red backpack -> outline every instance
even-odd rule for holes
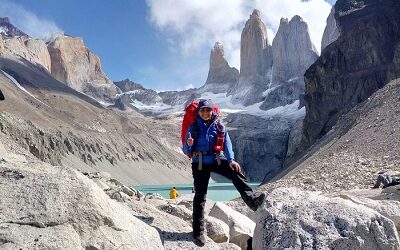
[[[185,112],[184,117],[182,122],[181,139],[182,145],[186,144],[185,143],[186,135],[189,128],[195,121],[196,119],[196,115],[199,102],[200,101],[196,100],[191,103],[185,108]],[[220,111],[218,107],[215,105],[213,105],[213,113],[217,116],[221,115],[220,114]]]

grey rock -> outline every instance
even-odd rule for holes
[[[220,202],[216,202],[210,211],[209,215],[218,219],[226,223],[229,227],[229,231],[230,237],[229,242],[233,243],[239,246],[243,249],[247,249],[247,242],[249,238],[253,236],[255,226],[256,226],[254,222],[247,217],[234,210],[226,205]]]
[[[233,143],[233,147],[235,154],[235,159],[242,165],[242,170],[250,181],[255,182],[262,182],[268,176],[274,176],[281,168],[287,152],[287,146],[290,128],[290,121],[279,118],[274,118],[266,119],[254,116],[242,114],[229,114],[225,121],[228,127],[229,134]]]
[[[301,147],[300,143],[301,143],[302,134],[303,122],[303,118],[301,118],[294,123],[290,131],[288,143],[288,149],[286,154],[286,158],[288,158],[292,157],[295,152],[299,151],[299,150]]]
[[[131,103],[134,98],[128,93],[124,93],[119,95],[118,96],[113,105],[112,105],[109,107],[117,108],[124,111],[132,109],[135,110],[137,110],[133,104],[131,104]]]
[[[216,93],[227,92],[228,89],[234,85],[237,84],[239,76],[239,72],[236,68],[230,67],[224,56],[224,49],[222,43],[216,42],[211,52],[210,57],[210,65],[207,79],[204,87],[207,87],[207,90]],[[215,87],[216,90],[212,91]]]
[[[114,83],[123,93],[126,92],[137,90],[144,90],[145,88],[140,84],[134,82],[127,78],[125,80],[119,81],[114,82]]]
[[[130,210],[112,200],[93,182],[78,172],[69,168],[53,166],[39,162],[32,162],[24,164],[14,164],[10,162],[0,169],[0,195],[3,201],[0,205],[1,210],[0,219],[2,230],[0,241],[7,244],[7,249],[14,249],[18,247],[33,249],[46,249],[61,247],[78,249],[101,248],[105,249],[118,247],[124,249],[160,249],[162,244],[157,231],[131,215]],[[18,175],[9,173],[18,173]]]
[[[119,202],[126,202],[131,201],[131,197],[126,194],[122,192],[114,192],[110,197],[113,199],[118,201]]]
[[[178,205],[172,204],[168,203],[170,204],[164,204],[156,207],[162,211],[180,218],[186,221],[191,222],[192,218],[192,211],[182,205]]]
[[[274,87],[269,88],[266,92],[267,92],[265,98],[263,102],[260,106],[260,109],[265,110],[287,105],[294,103],[296,101],[303,102],[302,98],[304,98],[304,81],[302,77],[296,77],[287,82],[282,82],[278,85]],[[299,109],[301,106],[299,103]]]
[[[400,161],[400,133],[396,133],[400,125],[400,119],[392,115],[400,112],[400,105],[398,93],[400,93],[400,79],[392,81],[376,92],[364,102],[357,105],[348,113],[340,117],[337,124],[324,136],[313,145],[304,155],[302,151],[295,157],[286,159],[280,173],[267,185],[268,189],[281,186],[290,187],[294,186],[306,190],[319,190],[325,192],[337,192],[352,189],[370,189],[374,184],[379,172],[399,171]],[[399,200],[399,195],[394,192],[384,193],[391,189],[387,188],[382,191],[382,199]],[[312,185],[309,179],[314,180]],[[373,126],[380,123],[380,126]]]
[[[189,90],[179,91],[168,91],[160,92],[159,94],[165,104],[172,105],[181,105],[183,104],[185,106],[198,97],[200,97],[199,93],[197,93],[196,89],[187,89]]]
[[[199,247],[193,243],[191,222],[186,221],[181,218],[160,210],[146,202],[131,202],[126,204],[131,208],[131,212],[138,218],[157,230],[163,243],[163,249],[169,249],[173,250],[184,249],[199,249]],[[206,243],[203,249],[236,249],[231,245],[220,245],[216,243],[208,237],[206,237]]]
[[[270,81],[270,77],[272,65],[272,51],[268,39],[265,25],[262,21],[258,10],[254,10],[249,19],[246,23],[241,36],[241,64],[239,80],[238,84],[227,93],[232,96],[232,103],[242,103],[246,106],[261,101],[262,97],[261,93],[266,89]]]
[[[346,199],[347,199],[355,203],[356,204],[362,205],[370,208],[374,210],[393,221],[398,232],[399,230],[400,232],[400,201],[386,200],[374,200],[367,198],[357,197],[349,195],[343,194],[338,196],[341,198]]]
[[[126,105],[127,103],[125,100],[128,95],[130,100],[129,99],[128,103],[130,103],[134,101],[138,101],[147,105],[150,105],[162,101],[162,99],[155,90],[147,89],[145,88],[141,85],[133,82],[128,79],[126,79],[118,82],[114,82],[114,84],[120,88],[123,93],[124,94],[119,97],[119,99],[123,98],[125,99],[121,102]]]
[[[278,188],[269,193],[262,209],[257,210],[258,216],[257,225],[255,229],[253,240],[253,248],[258,250],[265,249],[283,248],[296,249],[306,249],[310,248],[321,249],[397,249],[400,247],[399,240],[393,221],[383,216],[379,213],[371,209],[340,198],[328,198],[316,192],[306,192],[291,188]]]
[[[224,222],[223,221],[211,216],[206,216],[205,218],[207,235],[211,238],[214,242],[219,243],[229,242],[230,230],[229,226]]]
[[[340,35],[336,22],[334,14],[335,14],[335,10],[334,6],[333,6],[329,15],[326,22],[327,23],[325,28],[324,31],[321,43],[321,55],[322,53],[322,52],[328,45],[337,40],[337,39]]]
[[[205,220],[207,236],[217,243],[221,243],[228,242],[229,238],[229,226],[222,221],[210,216],[205,215]],[[192,214],[193,212],[182,205],[166,204],[162,204],[164,205],[157,206],[157,208],[169,214],[173,215],[182,219],[190,223],[192,222]]]
[[[272,43],[273,59],[272,87],[280,85],[283,82],[290,82],[290,80],[298,77],[303,78],[303,75],[308,68],[318,57],[317,51],[310,38],[307,24],[301,17],[296,15],[290,20],[283,18],[281,18],[279,28],[275,37]]]
[[[363,102],[373,93],[390,81],[400,76],[400,11],[399,2],[395,0],[384,1],[370,0],[367,5],[364,1],[338,1],[335,6],[335,17],[341,36],[323,51],[320,58],[305,72],[305,104],[307,113],[305,118],[302,143],[306,148],[323,136],[334,126],[341,115],[347,112],[357,104]]]
[[[145,201],[151,199],[165,200],[160,194],[156,193],[147,193],[144,198]]]
[[[0,57],[0,67],[18,81],[22,87],[34,95],[36,99],[29,95],[25,94],[4,74],[0,74],[0,83],[2,91],[7,95],[7,100],[2,103],[2,111],[0,115],[1,133],[13,140],[26,149],[26,154],[33,155],[39,159],[54,165],[65,165],[87,171],[112,171],[113,177],[129,185],[146,182],[150,182],[155,178],[162,182],[169,183],[169,176],[176,176],[167,174],[163,171],[178,173],[175,180],[185,184],[192,178],[187,163],[187,157],[182,154],[176,135],[179,133],[180,123],[174,120],[155,120],[144,117],[133,110],[125,113],[103,108],[98,102],[83,94],[54,79],[43,67],[39,67],[26,60],[18,61],[14,55],[14,59]],[[163,139],[159,140],[150,139],[154,136]],[[138,168],[151,170],[138,171]]]
[[[48,51],[47,46],[43,40],[22,36],[17,36],[15,37],[6,38],[1,42],[0,49],[0,56],[8,58],[13,58],[17,57],[30,62],[35,65],[39,68],[44,69],[50,73],[51,67],[51,62],[50,55]]]

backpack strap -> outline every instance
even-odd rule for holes
[[[192,125],[192,133],[193,133],[192,137],[193,139],[197,139],[199,135],[200,130],[198,125],[196,120]]]
[[[216,129],[218,134],[224,134],[224,127],[220,121],[221,120],[217,119],[215,125]]]

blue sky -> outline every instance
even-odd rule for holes
[[[260,9],[264,21],[267,27],[270,44],[278,26],[280,17],[290,18],[295,14],[299,14],[308,23],[312,39],[318,49],[325,21],[333,1],[317,0],[304,1],[300,0],[115,0],[14,0],[0,0],[0,16],[9,16],[13,24],[32,36],[42,38],[54,33],[62,32],[69,35],[82,37],[86,45],[101,58],[102,68],[112,81],[116,81],[128,78],[145,86],[157,90],[173,90],[201,86],[207,78],[210,51],[216,40],[223,43],[226,57],[231,66],[239,67],[240,33],[253,8]]]

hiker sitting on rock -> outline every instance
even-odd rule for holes
[[[388,174],[379,174],[376,181],[375,186],[374,184],[373,188],[379,188],[381,185],[382,184],[384,189],[385,188],[390,186],[399,185],[400,183],[400,178],[396,178]]]
[[[226,128],[222,125],[218,118],[218,115],[213,112],[214,106],[210,100],[200,100],[198,104],[196,118],[186,133],[185,142],[183,146],[183,150],[185,154],[192,158],[192,173],[194,180],[194,187],[195,191],[193,203],[193,234],[196,244],[201,245],[205,245],[204,224],[204,210],[208,185],[211,172],[215,172],[230,179],[240,194],[245,203],[254,211],[261,205],[265,197],[264,193],[256,195],[248,183],[246,178],[241,172],[240,165],[234,161],[234,153],[232,149],[232,144]]]

